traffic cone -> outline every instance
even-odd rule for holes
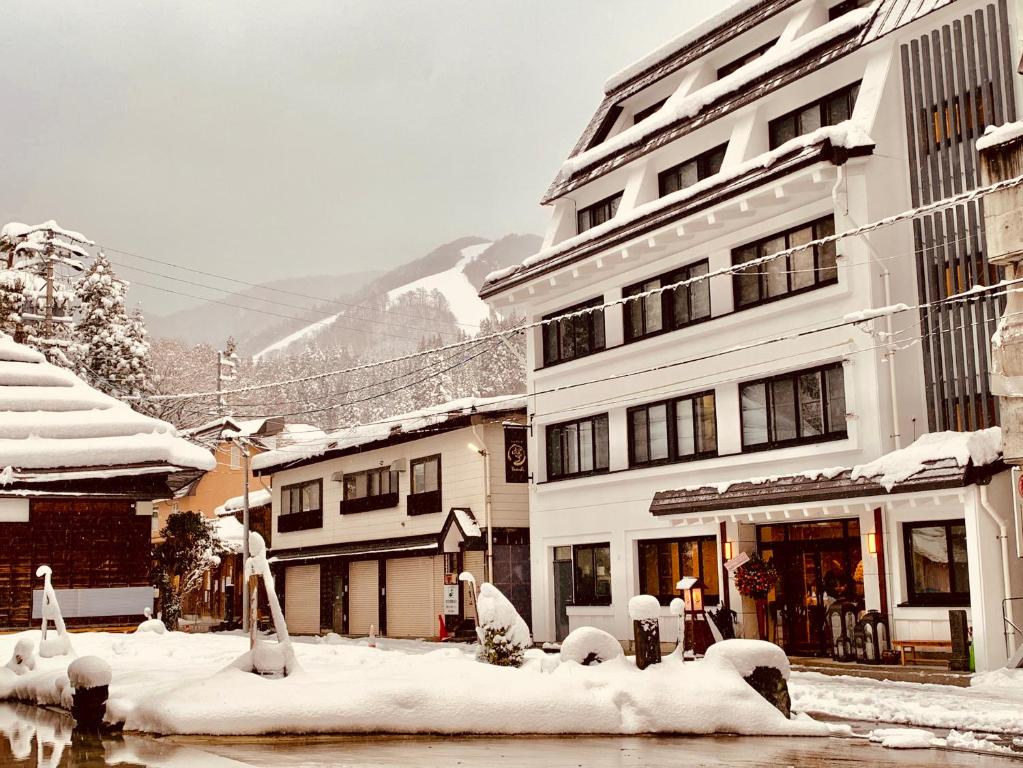
[[[442,641],[446,640],[449,636],[446,627],[445,619],[442,613],[438,615],[439,623],[439,640]]]

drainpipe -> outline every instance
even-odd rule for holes
[[[485,524],[487,531],[487,545],[485,575],[487,581],[492,583],[493,555],[493,534],[491,520],[490,462],[490,454],[482,437],[478,432],[476,424],[471,424],[472,431],[480,447],[478,451],[484,460],[484,510]]]
[[[1011,588],[1009,550],[1007,528],[1001,517],[997,515],[988,498],[988,485],[980,485],[980,503],[982,508],[995,523],[998,527],[1001,546],[1003,585],[1004,594],[1006,598],[1011,597]],[[1014,635],[1011,626],[1015,624],[1015,620],[1012,601],[1004,603],[1010,625],[1004,625],[1004,616],[1003,624],[1007,654],[1010,659],[1015,651]]]
[[[892,317],[890,313],[885,315],[886,353],[892,413],[892,437],[896,451],[902,447],[895,366],[895,349]],[[848,217],[848,192],[842,188],[846,183],[846,167],[843,163],[837,167],[837,179],[832,191],[832,198],[836,209]],[[891,306],[891,278],[890,271],[878,258],[870,241],[864,237],[869,257],[881,271],[884,307]]]

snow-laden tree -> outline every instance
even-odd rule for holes
[[[115,396],[146,394],[151,388],[150,347],[141,313],[137,310],[129,314],[125,307],[125,296],[128,284],[116,275],[108,259],[101,251],[74,288],[79,309],[77,321],[73,329],[75,359],[82,375],[99,389]]]
[[[162,619],[169,630],[177,630],[184,598],[200,586],[206,573],[220,562],[218,552],[224,548],[210,521],[198,512],[183,511],[170,514],[160,533],[162,540],[153,546],[153,566],[152,575],[159,592]]]

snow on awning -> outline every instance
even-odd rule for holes
[[[421,551],[425,553],[441,551],[437,535],[430,535],[348,543],[283,550],[272,553],[271,562],[288,562],[368,555]]]
[[[741,516],[751,509],[763,507],[843,507],[870,497],[926,491],[960,488],[983,481],[1006,468],[1000,457],[1001,432],[998,427],[974,432],[942,432],[923,435],[908,447],[891,452],[869,463],[850,468],[835,467],[790,474],[698,485],[657,492],[650,505],[650,512],[656,516],[674,515],[705,516],[715,519]]]
[[[215,508],[215,514],[218,516],[232,515],[237,512],[242,512],[244,509],[244,495],[239,495],[228,499],[221,505]],[[271,505],[272,498],[270,489],[261,489],[250,491],[249,496],[249,505],[250,509]]]

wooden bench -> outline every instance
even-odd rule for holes
[[[905,666],[908,658],[911,663],[920,663],[917,654],[917,650],[921,648],[938,649],[947,649],[951,654],[952,646],[951,641],[915,640],[893,640],[893,646],[900,652],[900,661],[901,665]]]

